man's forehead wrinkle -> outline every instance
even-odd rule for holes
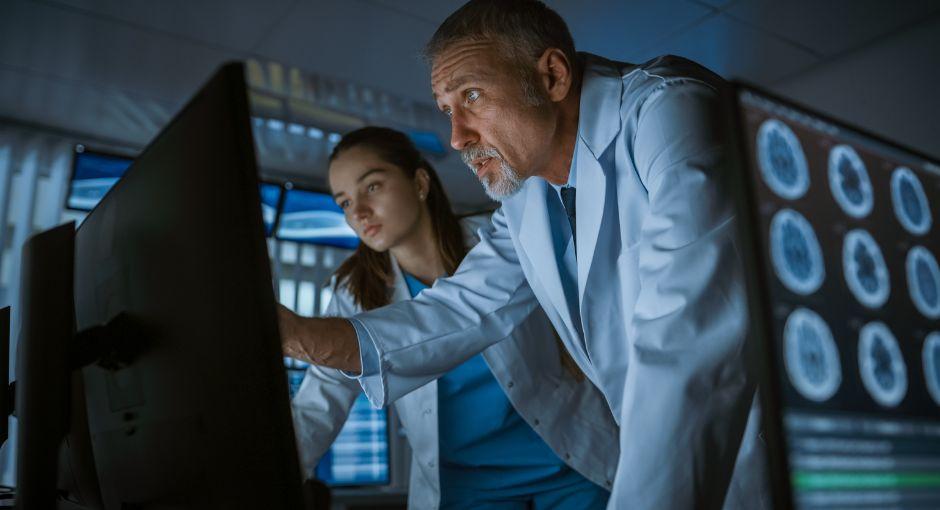
[[[471,42],[455,43],[450,49],[445,51],[436,59],[432,69],[432,74],[431,78],[433,91],[436,84],[444,82],[449,83],[455,79],[455,75],[460,66],[465,63],[468,59],[481,55],[480,50],[484,50],[491,47],[491,43],[483,41],[475,41]],[[477,74],[482,74],[479,69],[472,71]],[[438,96],[435,92],[434,97]]]

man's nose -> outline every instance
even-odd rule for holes
[[[460,151],[470,145],[478,142],[478,134],[468,124],[465,117],[460,112],[455,112],[451,118],[451,126],[452,130],[451,145],[454,149]]]

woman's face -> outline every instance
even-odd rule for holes
[[[402,169],[381,159],[370,148],[354,147],[342,152],[329,166],[329,182],[335,201],[344,211],[346,221],[364,243],[375,251],[382,252],[393,248],[416,232],[424,207],[423,200],[427,193],[427,184],[420,171],[415,178],[409,178]]]

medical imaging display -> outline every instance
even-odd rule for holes
[[[933,400],[940,406],[940,333],[937,332],[929,334],[925,342],[922,355],[924,375],[928,390]]]
[[[829,399],[837,390],[841,381],[841,369],[838,351],[829,328],[819,315],[807,308],[798,308],[791,313],[786,322],[784,333],[785,364],[787,373],[794,387],[807,399],[820,402]]]
[[[862,229],[856,229],[847,233],[844,239],[842,253],[844,275],[849,289],[858,301],[869,308],[878,308],[885,304],[890,294],[890,287],[888,271],[880,249],[870,234]]]
[[[862,328],[859,336],[858,355],[859,371],[865,387],[877,403],[883,406],[892,407],[897,406],[905,395],[907,388],[906,368],[896,339],[886,325],[881,322],[872,322]]]
[[[893,172],[891,179],[891,195],[893,207],[898,220],[906,230],[915,235],[924,235],[929,231],[932,224],[932,220],[930,206],[920,181],[910,168],[900,167]]]
[[[940,236],[935,215],[940,207],[940,163],[747,86],[739,86],[737,96],[737,137],[743,148],[745,203],[754,267],[750,277],[757,301],[751,317],[758,317],[768,393],[774,429],[773,455],[777,484],[798,508],[940,508]]]
[[[874,198],[872,187],[864,163],[852,147],[847,145],[839,145],[830,150],[828,162],[828,179],[831,191],[836,201],[845,213],[855,218],[862,218],[868,215],[873,208]]]
[[[909,251],[906,262],[907,281],[911,299],[919,312],[930,319],[940,319],[940,268],[933,254],[927,249],[922,246],[916,246]]]
[[[776,214],[772,220],[770,237],[772,262],[777,275],[785,286],[793,292],[804,295],[814,293],[823,282],[825,275],[821,250],[818,241],[810,223],[800,214],[790,209],[783,209]]]
[[[764,181],[777,195],[787,199],[795,199],[801,197],[809,187],[809,174],[805,157],[801,145],[793,132],[786,124],[774,119],[769,119],[760,126],[757,143],[760,168]]]

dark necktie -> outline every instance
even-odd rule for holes
[[[576,212],[575,208],[576,202],[576,187],[565,186],[560,189],[560,195],[570,226],[573,240],[576,247]]]

